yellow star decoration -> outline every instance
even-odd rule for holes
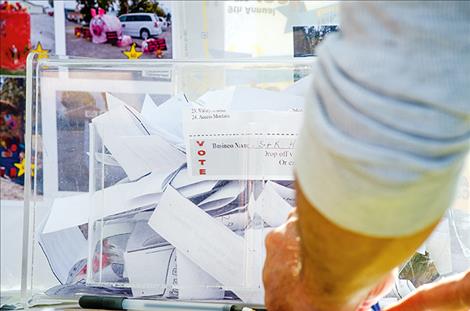
[[[19,177],[23,175],[24,175],[25,171],[25,159],[24,159],[19,163],[14,163],[14,166],[18,168],[19,171],[18,172],[17,176]],[[35,164],[31,163],[31,176],[34,176],[34,172]]]
[[[136,51],[136,45],[137,44],[133,43],[131,49],[128,51],[124,51],[123,54],[129,58],[127,59],[138,59],[142,56],[143,52],[140,52]]]
[[[44,50],[40,42],[38,40],[36,47],[30,51],[38,54],[38,59],[48,58],[49,57],[48,52],[49,54],[49,50]]]

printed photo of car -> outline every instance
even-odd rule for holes
[[[119,16],[119,20],[121,21],[122,29],[122,34],[134,37],[139,37],[144,40],[145,40],[153,36],[157,36],[162,34],[162,25],[163,23],[159,20],[157,15],[150,13],[131,13]]]

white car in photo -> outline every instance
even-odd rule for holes
[[[128,14],[124,14],[118,17],[122,26],[122,32],[124,35],[128,35],[132,37],[139,37],[145,40],[153,36],[159,36],[162,32],[162,26],[156,15],[151,13],[132,13]]]

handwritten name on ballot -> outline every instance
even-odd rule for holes
[[[291,111],[240,111],[210,110],[202,108],[193,108],[185,111],[183,121],[188,170],[192,176],[203,176],[207,179],[237,180],[246,178],[256,180],[268,179],[293,180],[294,153],[296,142],[302,121],[302,113]]]

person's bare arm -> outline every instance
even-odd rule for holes
[[[415,249],[422,243],[432,230],[433,226],[411,236],[393,239],[367,237],[341,228],[331,222],[319,213],[306,199],[301,188],[297,187],[297,209],[291,215],[287,224],[273,231],[268,237],[266,243],[268,254],[264,272],[264,281],[266,289],[266,303],[270,311],[291,310],[301,311],[306,310],[324,311],[339,310],[356,310],[376,286],[382,286],[369,299],[370,304],[376,303],[374,299],[387,290],[385,286],[393,284],[394,277],[390,274],[392,269],[412,254]]]
[[[386,311],[470,311],[470,269],[466,272],[449,278],[446,278],[436,283],[424,285],[419,288],[403,300],[392,306],[386,309]]]
[[[297,194],[298,228],[299,232],[302,258],[302,274],[305,279],[311,294],[315,298],[315,305],[322,306],[321,310],[336,310],[331,307],[336,306],[352,311],[364,299],[368,292],[389,274],[391,270],[413,254],[416,248],[420,246],[433,229],[434,225],[409,236],[394,238],[378,238],[355,233],[340,227],[330,221],[318,212],[305,197],[302,190],[298,185]]]
[[[329,36],[317,50],[318,59],[313,70],[313,80],[306,101],[304,125],[296,148],[297,200],[298,217],[291,218],[287,226],[273,232],[267,240],[268,253],[264,273],[267,303],[272,310],[354,310],[374,289],[384,283],[390,270],[408,257],[425,240],[451,203],[456,183],[468,149],[470,134],[470,75],[470,58],[468,53],[470,21],[470,2],[405,2],[370,1],[341,3],[341,33]],[[282,240],[290,236],[286,228],[298,228],[297,242]],[[297,255],[288,254],[297,248]]]
[[[367,293],[361,291],[355,298],[341,291],[338,295],[320,288],[322,284],[332,284],[331,280],[323,281],[321,277],[315,277],[311,278],[301,271],[309,265],[302,260],[302,249],[298,231],[299,221],[297,211],[293,211],[286,223],[269,234],[266,241],[267,251],[267,259],[263,274],[266,290],[266,305],[270,311],[293,310],[297,311],[338,310],[348,310],[369,311],[371,305],[375,304],[377,297],[385,295],[389,286],[393,284],[395,279],[392,274],[387,275],[378,282],[369,279],[364,279],[363,275],[359,275],[359,279],[363,285],[372,282],[377,285]],[[442,280],[438,282],[422,286],[403,300],[386,309],[386,311],[470,311],[470,269],[466,273]],[[334,271],[337,266],[345,268],[345,263],[334,258],[331,263],[324,265],[325,270],[330,268]],[[346,240],[350,239],[346,236],[340,235]],[[355,271],[355,266],[349,268]],[[367,296],[366,302],[362,300]],[[365,258],[363,262],[368,262]],[[339,277],[344,279],[344,275]],[[359,305],[358,301],[363,301]],[[348,243],[339,243],[343,245]],[[350,296],[349,300],[346,296]]]

